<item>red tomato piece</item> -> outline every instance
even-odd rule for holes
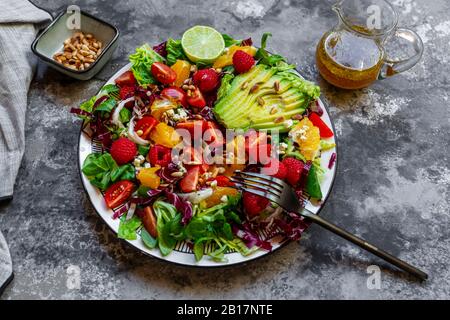
[[[136,82],[134,75],[132,71],[126,71],[115,80],[116,85],[120,86],[118,87],[129,86],[135,86]]]
[[[138,120],[138,121],[135,126],[135,132],[139,131],[139,130],[143,132],[140,136],[141,138],[146,139],[147,139],[151,131],[158,123],[156,119],[151,116],[145,116]]]
[[[124,180],[115,183],[108,188],[105,193],[104,197],[108,208],[115,208],[123,203],[128,200],[132,193],[134,188],[134,184],[130,181]]]
[[[154,62],[151,67],[151,71],[152,75],[156,78],[156,80],[163,84],[168,85],[172,84],[176,81],[177,76],[176,72],[168,66],[163,63],[159,62]]]
[[[172,86],[162,90],[161,95],[174,100],[180,104],[184,107],[188,107],[187,99],[187,95],[185,91],[178,87]]]

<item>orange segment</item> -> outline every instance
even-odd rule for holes
[[[207,208],[212,207],[221,203],[222,203],[222,197],[227,196],[235,196],[239,194],[239,191],[233,188],[227,187],[218,187],[214,189],[213,190],[213,195],[212,195],[205,200],[205,204]]]
[[[319,128],[315,127],[309,119],[305,117],[291,130],[289,134],[298,145],[299,145],[301,154],[308,160],[314,160],[315,156],[316,156],[320,146],[320,133]]]
[[[235,52],[239,50],[243,51],[247,53],[253,57],[256,53],[257,49],[255,47],[251,46],[240,46],[234,45],[230,47],[229,46],[228,52],[222,55],[217,59],[216,60],[213,65],[213,68],[222,68],[226,66],[231,65],[233,64],[232,59]]]
[[[176,81],[175,82],[175,86],[181,87],[182,86],[184,81],[189,78],[190,74],[190,70],[191,66],[190,63],[184,60],[177,60],[176,63],[171,66],[171,67],[175,72],[177,75]]]
[[[154,189],[158,188],[160,184],[160,177],[155,173],[160,169],[159,165],[154,167],[141,169],[138,174],[137,178],[143,186],[150,187],[148,188]]]
[[[166,147],[171,148],[175,147],[180,141],[180,135],[176,132],[174,128],[164,123],[160,123],[151,131],[150,136],[150,138],[154,143],[162,145]]]

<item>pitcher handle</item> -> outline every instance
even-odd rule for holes
[[[415,52],[412,56],[402,60],[394,60],[390,58],[385,59],[384,64],[381,70],[378,79],[384,79],[394,75],[405,71],[411,68],[419,62],[423,54],[424,48],[422,40],[418,34],[414,31],[409,29],[403,28],[398,28],[393,35],[388,41],[395,41],[395,38],[401,38],[409,42],[408,45],[412,47]]]

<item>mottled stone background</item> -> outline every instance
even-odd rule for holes
[[[121,31],[120,45],[113,58],[95,79],[85,82],[71,80],[40,64],[30,90],[26,132],[26,150],[12,203],[0,204],[0,228],[10,244],[16,278],[1,298],[8,299],[136,298],[141,299],[178,298],[204,298],[347,299],[450,298],[449,207],[450,188],[449,144],[450,4],[447,0],[424,1],[394,0],[400,15],[400,24],[417,30],[425,42],[424,59],[411,71],[376,84],[369,89],[351,92],[336,90],[319,78],[314,62],[315,46],[321,35],[337,21],[330,7],[333,1],[267,1],[259,0],[225,1],[51,1],[37,0],[37,4],[55,13],[72,3],[117,25]],[[257,41],[265,30],[273,33],[268,46],[296,63],[305,76],[319,83],[334,119],[339,141],[339,170],[334,191],[322,214],[429,272],[431,279],[421,285],[389,269],[383,269],[381,290],[369,290],[366,285],[368,265],[375,264],[385,267],[382,262],[314,225],[300,242],[292,243],[283,249],[253,263],[225,269],[204,270],[179,267],[148,258],[118,241],[94,212],[82,188],[77,167],[77,144],[80,122],[68,112],[71,107],[94,94],[104,81],[123,65],[134,48],[144,42],[155,44],[167,38],[180,36],[185,29],[195,24],[206,24],[241,38],[251,36]],[[72,265],[80,268],[81,286],[79,290],[67,286],[67,268]]]

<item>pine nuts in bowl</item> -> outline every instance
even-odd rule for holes
[[[65,40],[63,50],[62,52],[58,52],[53,55],[54,60],[55,60],[68,68],[82,71],[90,67],[91,65],[101,53],[103,45],[101,41],[97,40],[91,33],[84,34],[83,32],[79,31],[73,34],[73,36]]]
[[[87,80],[91,78],[102,69],[105,64],[111,57],[117,46],[117,41],[119,34],[118,29],[112,25],[83,11],[80,12],[80,25],[78,30],[72,30],[67,27],[70,15],[64,11],[42,32],[37,36],[32,45],[32,51],[45,63],[51,67],[71,77],[82,80]]]

